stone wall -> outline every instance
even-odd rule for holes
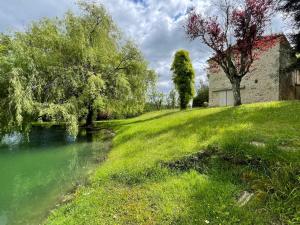
[[[265,102],[270,101],[274,101],[279,100],[279,88],[280,50],[280,44],[278,44],[261,55],[259,60],[257,60],[253,63],[253,67],[251,72],[244,77],[241,83],[241,93],[242,103]],[[231,92],[231,85],[229,81],[224,72],[221,70],[217,73],[213,73],[208,75],[209,79],[209,106],[220,106],[220,99],[219,97],[224,90]]]

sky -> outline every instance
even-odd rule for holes
[[[158,86],[160,90],[166,93],[173,88],[171,77],[170,66],[172,62],[175,52],[180,49],[184,49],[189,50],[196,73],[196,84],[198,85],[201,80],[207,81],[206,74],[207,60],[212,54],[209,49],[198,41],[191,42],[186,38],[183,27],[186,16],[186,11],[194,6],[204,14],[213,11],[212,0],[98,0],[104,5],[126,37],[133,40],[139,47],[149,63],[150,67],[158,73],[159,77]],[[0,32],[11,32],[24,30],[29,23],[44,17],[61,17],[68,9],[78,12],[76,4],[76,0],[0,0]],[[272,22],[272,25],[266,33],[274,33],[285,32],[289,30],[288,24],[283,20],[281,15],[276,15]]]

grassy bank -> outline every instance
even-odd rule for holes
[[[223,108],[199,109],[188,111],[166,111],[149,113],[134,119],[115,121],[103,124],[114,128],[116,132],[112,150],[106,162],[100,166],[91,179],[91,184],[78,190],[73,201],[54,211],[50,216],[46,224],[54,225],[63,224],[67,225],[122,224],[256,224],[298,224],[300,220],[299,210],[300,196],[299,186],[300,136],[300,102],[282,102],[280,103],[254,104],[235,108]],[[239,206],[238,199],[245,190],[255,195],[243,206]]]

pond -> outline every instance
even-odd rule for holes
[[[109,140],[106,140],[104,132],[99,132],[88,133],[84,130],[81,131],[76,140],[73,140],[65,134],[65,130],[57,126],[48,128],[44,127],[33,127],[29,137],[18,144],[12,142],[7,145],[1,144],[0,149],[0,225],[37,225],[41,223],[49,213],[62,199],[64,195],[75,187],[84,184],[88,176],[105,157],[109,149]],[[7,139],[18,139],[18,135],[15,134],[16,137],[10,137]]]

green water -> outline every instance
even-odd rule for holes
[[[101,136],[103,135],[97,133],[91,134],[81,133],[75,142],[69,140],[63,129],[57,128],[50,128],[34,127],[30,135],[29,142],[11,146],[1,145],[0,150],[0,225],[36,225],[40,224],[61,199],[64,194],[69,191],[75,186],[82,183],[88,175],[106,154]]]

